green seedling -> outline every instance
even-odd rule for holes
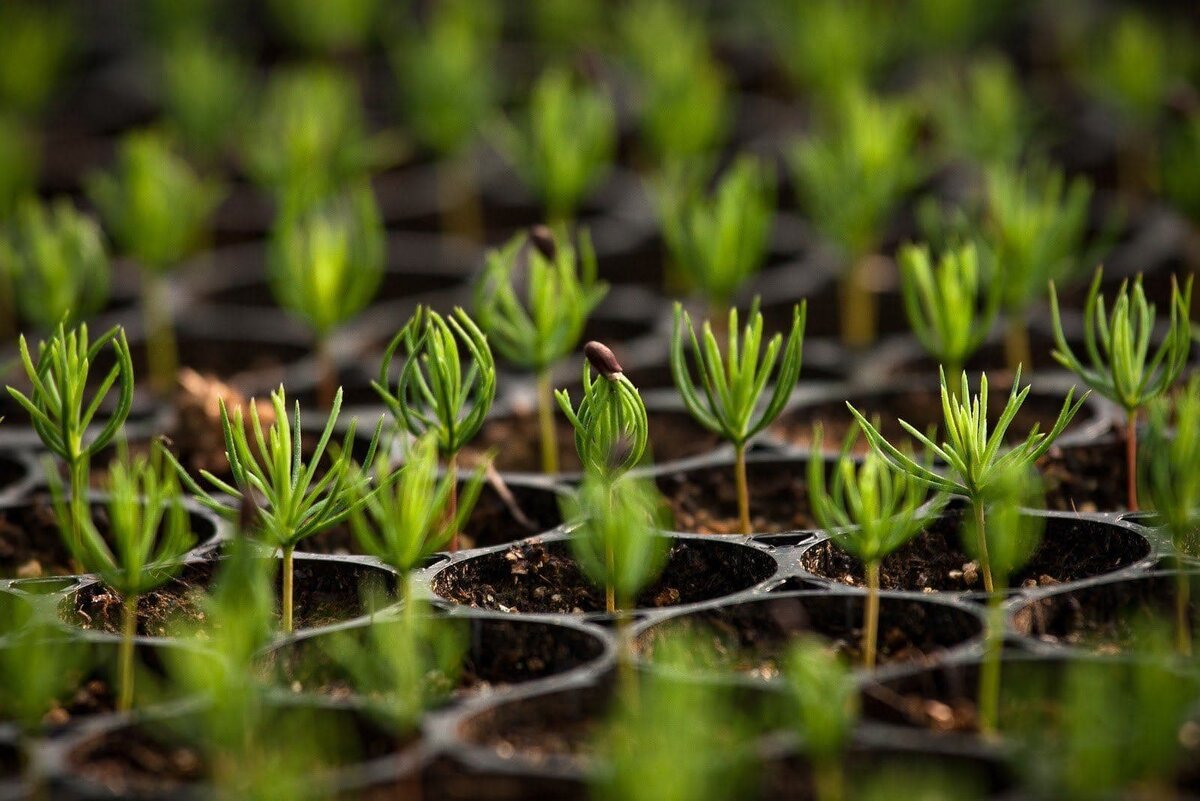
[[[333,4],[322,0],[269,0],[266,4],[272,22],[291,44],[309,53],[328,55],[362,51],[375,35],[379,25],[383,4],[378,0],[342,0]]]
[[[855,348],[870,345],[876,334],[877,300],[874,293],[872,271],[888,220],[899,202],[923,176],[925,169],[916,147],[917,121],[910,104],[876,98],[860,90],[847,93],[819,135],[798,141],[787,154],[794,178],[805,206],[820,232],[838,246],[846,259],[839,290],[842,342]]]
[[[770,13],[765,22],[777,56],[794,88],[813,92],[823,105],[834,104],[846,93],[870,84],[871,79],[886,62],[893,48],[893,28],[883,17],[881,5],[872,3],[844,3],[837,0],[787,0],[787,2],[765,4]]]
[[[92,342],[85,324],[69,331],[60,323],[51,338],[39,344],[37,362],[33,360],[24,336],[19,341],[20,360],[30,387],[28,395],[12,386],[7,387],[9,393],[29,414],[35,431],[48,451],[60,459],[69,476],[70,502],[70,540],[72,553],[78,553],[84,538],[83,528],[90,519],[88,504],[89,473],[92,458],[106,447],[123,427],[132,407],[134,388],[134,372],[129,348],[123,327],[116,326]],[[89,384],[90,369],[106,351],[110,351],[114,364],[98,384]],[[118,394],[98,432],[91,427],[114,387]],[[89,402],[85,396],[90,389],[92,396]]]
[[[79,322],[100,310],[108,299],[110,267],[104,239],[99,227],[92,218],[77,211],[67,199],[58,199],[51,205],[28,199],[19,206],[7,231],[0,230],[0,272],[5,283],[11,285],[18,315],[41,331],[50,331],[60,321]]]
[[[526,16],[522,21],[530,27],[539,50],[547,57],[548,62],[561,62],[582,53],[597,52],[606,52],[612,44],[612,8],[603,0],[577,0],[567,3],[556,0],[530,0],[520,5]]]
[[[0,222],[8,219],[20,200],[33,193],[37,183],[41,160],[41,149],[35,128],[17,116],[0,111]]]
[[[655,163],[676,163],[711,156],[724,141],[732,104],[728,95],[727,79],[721,66],[713,56],[702,16],[689,13],[685,5],[677,0],[640,0],[626,8],[618,20],[623,53],[637,79],[639,121],[642,139]]]
[[[737,293],[763,266],[768,250],[775,207],[775,181],[773,171],[767,164],[752,156],[741,156],[720,180],[711,196],[699,188],[694,175],[685,170],[669,173],[658,194],[663,235],[675,265],[689,284],[700,292],[713,310],[728,308]]]
[[[551,367],[578,346],[590,314],[607,294],[608,285],[596,279],[597,268],[595,253],[586,230],[580,233],[578,248],[542,225],[518,235],[503,248],[489,253],[485,270],[476,288],[475,299],[476,318],[495,349],[507,360],[536,375],[543,472],[550,475],[558,472],[558,452],[551,381]]]
[[[501,121],[495,128],[495,142],[525,183],[541,201],[553,228],[572,221],[583,199],[603,179],[611,165],[616,139],[615,114],[610,97],[601,89],[575,79],[567,70],[549,67],[537,80],[533,87],[523,119],[519,122]]]
[[[884,559],[920,532],[928,518],[937,514],[944,502],[944,496],[935,496],[926,508],[928,486],[913,474],[897,468],[874,450],[868,452],[860,464],[849,455],[858,432],[852,430],[846,441],[826,491],[825,464],[821,458],[809,458],[808,477],[808,495],[814,518],[823,529],[830,532],[833,543],[863,563],[867,589],[867,601],[864,611],[862,657],[864,667],[875,668],[877,647],[880,579],[880,565]],[[814,431],[811,453],[822,454],[822,428],[818,425]]]
[[[677,302],[675,307],[670,359],[673,378],[687,411],[702,425],[727,440],[735,447],[735,471],[740,527],[743,534],[752,533],[745,459],[748,442],[773,422],[783,410],[800,376],[804,328],[806,319],[806,302],[794,307],[792,325],[785,343],[781,333],[777,333],[763,344],[763,318],[755,299],[746,324],[739,336],[737,309],[731,307],[728,318],[728,343],[726,353],[722,355],[710,320],[703,325],[703,347],[697,338],[690,317]],[[692,354],[692,365],[690,369],[685,354],[685,330]],[[762,400],[768,383],[773,383],[770,395]],[[699,389],[692,375],[693,369],[700,376]]]
[[[605,589],[606,611],[610,614],[631,610],[639,593],[658,578],[665,563],[669,541],[657,531],[662,527],[660,498],[652,483],[627,477],[610,482],[592,473],[586,476],[576,495],[568,504],[566,518],[580,523],[571,540],[572,551],[579,566],[592,583]]]
[[[419,146],[439,156],[437,179],[445,231],[477,241],[483,240],[483,222],[478,193],[476,167],[470,154],[488,120],[494,116],[498,102],[499,86],[493,71],[501,14],[493,0],[457,0],[434,5],[425,24],[408,28],[391,54],[392,72],[399,86],[401,108],[409,130]]]
[[[1160,180],[1163,194],[1179,209],[1189,217],[1194,227],[1200,226],[1200,115],[1194,115],[1189,119],[1171,127],[1167,132],[1163,149]],[[0,211],[3,207],[2,195],[0,196]]]
[[[994,280],[1002,289],[1001,307],[1006,320],[1006,358],[1010,369],[1032,363],[1026,320],[1029,308],[1042,298],[1047,284],[1052,281],[1065,281],[1077,275],[1081,261],[1086,257],[1083,251],[1091,189],[1085,178],[1075,178],[1068,184],[1061,172],[1039,168],[1023,171],[994,166],[987,172],[985,217],[982,228],[982,236],[997,268]]]
[[[398,476],[389,488],[379,492],[367,492],[365,500],[353,510],[349,518],[352,531],[363,552],[376,557],[400,573],[399,589],[402,598],[408,598],[408,577],[427,557],[449,545],[452,551],[457,550],[459,534],[470,516],[482,488],[486,468],[478,468],[459,493],[456,487],[456,477],[449,475],[438,478],[438,448],[435,434],[427,433],[414,441],[408,449]],[[387,475],[386,459],[381,457],[376,466],[376,475]]]
[[[0,48],[0,106],[27,117],[36,117],[46,108],[71,60],[75,36],[75,21],[70,7],[27,0],[16,0],[0,6],[0,31],[4,32],[4,46]]]
[[[986,591],[992,594],[995,590],[987,541],[986,511],[989,494],[1012,471],[1031,469],[1038,459],[1046,453],[1086,400],[1086,393],[1074,401],[1074,388],[1069,390],[1054,424],[1049,432],[1041,432],[1036,425],[1021,443],[1010,448],[1005,447],[1005,435],[1029,393],[1030,387],[1021,388],[1018,368],[1005,408],[990,431],[988,421],[988,384],[986,375],[981,375],[978,395],[972,396],[965,371],[961,376],[961,387],[957,398],[948,388],[945,373],[940,370],[940,391],[944,417],[943,426],[946,439],[941,445],[902,419],[899,424],[925,448],[949,467],[949,472],[944,474],[922,464],[887,441],[871,423],[848,402],[847,407],[858,422],[872,447],[894,466],[939,491],[965,496],[972,506],[978,554]]]
[[[178,360],[172,318],[172,302],[166,275],[201,245],[212,214],[223,194],[216,184],[203,179],[154,132],[130,133],[120,144],[117,164],[112,172],[94,174],[87,182],[88,192],[118,249],[138,262],[142,270],[142,312],[145,320],[152,386],[162,394],[174,388]]]
[[[369,187],[362,186],[294,215],[284,215],[277,221],[272,234],[268,263],[271,290],[280,306],[301,319],[313,334],[319,370],[319,404],[327,409],[337,388],[337,368],[328,346],[330,336],[369,305],[377,293],[385,271],[386,241],[380,214]]]
[[[451,509],[456,507],[458,454],[482,429],[495,397],[496,389],[496,368],[487,338],[464,310],[456,308],[451,316],[445,318],[428,307],[419,307],[413,316],[394,337],[383,357],[378,378],[372,385],[390,411],[397,428],[413,437],[434,435],[439,453],[445,458],[451,489]],[[390,376],[393,359],[403,345],[405,362],[393,387]],[[457,538],[451,537],[451,550],[457,549]]]
[[[271,394],[273,417],[265,429],[255,402],[250,402],[250,421],[245,420],[243,408],[236,408],[232,420],[223,400],[220,404],[221,421],[233,484],[224,481],[205,470],[200,474],[221,495],[238,504],[249,498],[259,507],[253,528],[258,537],[282,552],[282,628],[285,633],[293,631],[293,552],[300,542],[344,521],[370,497],[356,490],[360,476],[351,457],[356,425],[354,420],[349,424],[340,447],[333,447],[326,463],[322,464],[341,410],[342,394],[339,388],[319,441],[307,458],[302,451],[302,429],[298,402],[291,422],[288,417],[285,392],[282,386]],[[201,487],[169,453],[182,482],[204,507],[229,520],[237,520],[242,512]],[[373,463],[383,424],[382,418],[370,441],[363,464]],[[318,469],[324,467],[324,473],[318,477]]]
[[[132,707],[134,686],[134,638],[136,634],[139,597],[167,582],[183,567],[179,560],[194,542],[177,478],[162,456],[163,446],[157,442],[149,456],[130,457],[125,447],[110,465],[107,480],[107,531],[103,535],[90,515],[78,521],[79,540],[67,542],[76,561],[87,572],[99,575],[104,584],[118,594],[122,601],[122,636],[118,662],[118,710],[125,711]],[[60,531],[76,531],[76,520],[68,506],[57,471],[52,467],[47,472]]]
[[[1159,522],[1171,536],[1177,557],[1200,557],[1200,466],[1200,378],[1192,378],[1172,402],[1164,396],[1149,405],[1147,435],[1142,445],[1142,485]],[[1176,589],[1176,645],[1181,654],[1190,656],[1192,639],[1189,624],[1190,578],[1180,573]]]
[[[559,389],[555,394],[560,408],[574,429],[576,449],[585,474],[611,483],[642,461],[648,442],[648,418],[645,405],[637,389],[625,375],[611,350],[601,343],[593,341],[584,346],[585,360],[582,379],[583,395],[577,408],[573,408],[568,391]]]
[[[907,245],[902,248],[898,258],[904,307],[911,329],[927,353],[951,376],[960,374],[965,363],[987,337],[997,316],[1000,300],[1000,284],[982,272],[977,246],[967,244],[944,251],[935,263],[927,246]]]
[[[1137,425],[1139,411],[1154,399],[1168,392],[1177,381],[1188,361],[1191,345],[1190,313],[1192,280],[1189,276],[1181,292],[1173,277],[1169,331],[1152,355],[1149,350],[1154,333],[1156,308],[1146,300],[1140,274],[1133,282],[1132,289],[1123,281],[1110,311],[1100,293],[1103,270],[1098,268],[1090,288],[1084,308],[1084,345],[1087,364],[1083,363],[1068,343],[1062,327],[1055,285],[1050,283],[1051,306],[1056,346],[1053,355],[1058,362],[1081,378],[1088,386],[1122,407],[1126,415],[1126,450],[1127,506],[1132,512],[1138,509],[1137,484]]]
[[[964,75],[934,82],[930,88],[930,103],[936,133],[946,157],[951,160],[968,159],[982,166],[1017,163],[1031,144],[1034,130],[1034,115],[1009,62],[1000,56],[982,58],[974,63]]]
[[[253,85],[251,69],[238,54],[207,34],[187,33],[176,37],[166,44],[160,57],[164,108],[167,126],[194,158],[206,165],[216,164],[236,143],[238,134],[244,129],[244,117],[251,99],[247,87]]]
[[[843,758],[850,745],[859,717],[859,691],[849,669],[825,642],[811,636],[802,636],[791,645],[784,660],[784,673],[789,699],[795,715],[794,721],[805,750],[812,764],[818,801],[843,801],[846,797],[846,778],[842,765]]]

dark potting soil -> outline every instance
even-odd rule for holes
[[[1026,565],[1011,577],[1011,587],[1050,586],[1106,573],[1134,563],[1149,553],[1148,543],[1138,535],[1124,529],[1107,527],[1092,521],[1071,521],[1052,519],[1040,544]],[[880,586],[888,590],[961,592],[983,590],[983,577],[978,564],[967,555],[962,546],[961,533],[963,518],[956,515],[943,515],[931,526],[886,558],[881,565]],[[852,586],[863,586],[864,576],[861,563],[827,539],[805,551],[801,558],[802,567],[813,574]]]
[[[501,471],[541,473],[540,431],[536,414],[531,411],[527,414],[514,414],[490,420],[485,424],[479,438],[470,447],[475,453],[493,452],[497,469]],[[660,463],[696,456],[710,452],[720,444],[720,439],[697,424],[688,415],[681,413],[653,412],[648,414],[650,442],[647,449],[649,458]],[[574,430],[556,409],[555,419],[560,471],[573,472],[581,469],[575,447]]]
[[[567,543],[534,541],[512,545],[509,549],[461,561],[442,570],[434,577],[433,590],[442,597],[474,607],[511,612],[540,613],[589,613],[605,611],[604,592],[589,582],[572,557]],[[743,590],[769,577],[775,570],[774,559],[763,552],[726,542],[677,541],[672,545],[661,578],[636,599],[637,608],[655,608],[707,600]]]
[[[383,589],[381,577],[361,566],[331,561],[297,560],[294,564],[294,625],[296,629],[314,628],[348,620],[367,613],[361,594],[369,583]],[[209,625],[202,600],[217,571],[217,560],[190,563],[163,586],[138,597],[138,635],[168,638],[179,628],[196,630],[202,638]],[[122,602],[120,596],[100,584],[86,587],[73,596],[60,612],[64,621],[85,629],[116,633],[121,632]],[[280,577],[275,576],[277,596]]]
[[[50,499],[38,494],[28,502],[0,510],[0,578],[32,578],[54,575],[68,575],[79,572],[74,566],[68,548],[62,536]],[[102,535],[107,536],[107,511],[102,504],[93,504],[91,508],[93,519]]]
[[[1046,508],[1059,511],[1075,511],[1083,513],[1126,511],[1127,505],[1125,444],[1123,438],[1113,435],[1100,438],[1085,444],[1075,444],[1065,447],[1054,445],[1038,463],[1038,468],[1045,482]]]
[[[82,681],[73,693],[62,702],[51,709],[42,719],[45,724],[51,726],[60,726],[70,723],[76,719],[115,712],[117,704],[116,693],[105,678],[93,676]]]
[[[712,466],[665,473],[657,477],[656,482],[672,512],[675,530],[687,533],[714,534],[740,534],[733,463]],[[774,533],[815,527],[816,523],[808,509],[806,465],[803,461],[750,462],[747,466],[752,532],[757,533]]]
[[[20,777],[22,770],[22,764],[21,751],[15,742],[0,741],[0,780],[6,780]]]

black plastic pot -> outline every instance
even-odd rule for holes
[[[1073,582],[1101,575],[1144,570],[1153,565],[1159,546],[1147,538],[1138,527],[1105,515],[1085,515],[1027,510],[1025,514],[1039,518],[1044,527],[1041,543],[1024,567],[1011,576],[1010,585],[1014,591],[1045,584]],[[953,509],[944,513],[921,533],[884,560],[881,567],[881,584],[883,588],[919,592],[949,592],[979,599],[984,597],[981,573],[971,568],[972,561],[962,548],[961,531],[967,517],[961,510]],[[863,574],[861,565],[837,546],[829,536],[823,536],[817,542],[804,549],[799,559],[801,574],[837,583],[862,586]]]
[[[297,630],[321,628],[365,616],[372,612],[360,592],[369,588],[393,594],[397,575],[387,568],[364,559],[334,558],[315,555],[296,555],[293,566],[295,626]],[[172,623],[206,625],[203,612],[195,607],[193,592],[206,590],[217,574],[223,557],[187,561],[177,576],[161,588],[145,594],[139,598],[138,634],[154,638],[170,638]],[[96,581],[70,593],[59,604],[59,614],[63,622],[76,627],[113,632],[120,631],[121,613],[120,598]],[[277,590],[282,576],[275,576]]]
[[[696,676],[727,679],[735,677],[771,682],[779,679],[780,661],[791,641],[804,634],[814,634],[831,641],[836,651],[846,654],[851,664],[859,665],[865,598],[864,593],[826,589],[818,591],[778,593],[730,602],[719,601],[645,621],[634,630],[633,650],[643,664],[652,664],[655,645],[660,639],[687,634],[712,642],[710,651],[721,660],[714,671],[698,665]],[[916,593],[881,593],[879,628],[879,665],[883,667],[912,664],[933,664],[958,652],[972,650],[981,638],[984,623],[978,611],[969,605],[915,594]]]
[[[604,619],[604,593],[585,578],[570,554],[569,534],[557,533],[457,556],[423,574],[419,582],[435,596],[461,605],[516,613],[567,614]],[[742,538],[669,535],[672,548],[660,579],[638,596],[635,612],[645,612],[654,609],[696,603],[739,593],[775,577],[780,568],[779,558],[764,547],[755,545]]]
[[[26,450],[0,450],[0,502],[17,500],[27,495],[36,483],[43,470],[35,455]]]

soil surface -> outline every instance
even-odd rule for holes
[[[364,566],[336,562],[298,559],[294,564],[294,624],[296,629],[314,628],[354,618],[367,613],[360,592],[369,584],[382,584],[387,574]],[[138,598],[138,635],[168,638],[179,627],[196,630],[196,636],[203,638],[210,624],[203,606],[204,596],[215,575],[218,561],[210,560],[190,564],[163,586]],[[68,599],[60,613],[64,621],[84,629],[116,633],[121,631],[122,600],[119,595],[98,584],[87,587]]]
[[[1065,447],[1053,446],[1038,463],[1038,468],[1044,479],[1046,492],[1046,508],[1059,511],[1096,512],[1127,511],[1126,461],[1124,440],[1115,436],[1107,436],[1085,444],[1075,444]]]
[[[21,463],[15,460],[0,456],[0,492],[4,492],[11,488],[18,482],[24,479],[27,475],[25,466]]]
[[[514,545],[507,550],[464,560],[441,571],[434,577],[433,590],[440,596],[469,606],[511,612],[540,613],[589,613],[605,611],[604,592],[588,581],[572,557],[567,543],[534,541]],[[635,604],[639,608],[657,608],[711,599],[746,589],[770,577],[776,568],[774,559],[761,551],[725,542],[676,541],[672,546],[661,578],[639,596]]]
[[[731,463],[665,473],[657,477],[656,482],[673,514],[675,530],[686,533],[715,534],[740,534],[734,468]],[[756,533],[774,533],[815,527],[816,523],[808,509],[806,463],[800,459],[762,462],[748,462],[747,469],[752,531]]]
[[[1148,555],[1149,544],[1134,532],[1094,522],[1051,519],[1041,543],[1024,568],[1013,574],[1011,587],[1049,586],[1103,574],[1132,564]],[[983,577],[978,565],[963,549],[960,531],[964,519],[956,515],[943,515],[930,527],[886,558],[881,565],[880,581],[882,589],[916,591],[983,591]],[[803,568],[816,575],[853,586],[863,586],[864,578],[861,563],[827,539],[805,551],[801,558]]]

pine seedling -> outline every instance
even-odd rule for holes
[[[1084,178],[1075,178],[1068,184],[1062,172],[1040,168],[1024,171],[995,166],[987,172],[985,217],[982,227],[982,237],[997,268],[994,280],[1002,289],[1001,307],[1006,323],[1005,351],[1009,369],[1032,364],[1026,318],[1030,307],[1042,298],[1047,284],[1052,281],[1064,281],[1076,275],[1085,256],[1083,247],[1092,188]]]
[[[129,134],[121,143],[116,167],[112,172],[95,174],[87,182],[88,194],[98,209],[108,231],[121,252],[133,258],[141,266],[142,313],[145,321],[152,386],[162,394],[174,388],[178,360],[171,301],[166,275],[201,245],[211,216],[223,194],[215,183],[204,180],[153,131]]]
[[[74,15],[70,6],[17,0],[0,5],[0,28],[4,33],[4,45],[0,50],[0,106],[27,118],[37,117],[45,110],[71,60],[76,35]]]
[[[293,552],[301,541],[345,521],[369,497],[355,491],[361,475],[355,467],[351,456],[357,422],[351,420],[340,447],[332,449],[326,464],[322,464],[341,410],[342,394],[339,388],[321,435],[312,452],[306,458],[302,452],[302,429],[298,402],[291,421],[288,416],[285,393],[282,386],[271,394],[273,419],[265,429],[256,404],[251,401],[249,426],[240,407],[235,410],[232,420],[222,399],[220,403],[221,421],[233,484],[225,482],[206,470],[200,474],[221,495],[236,505],[231,505],[201,487],[174,458],[169,455],[184,484],[205,507],[227,520],[239,520],[239,505],[247,496],[256,497],[258,512],[254,529],[257,536],[282,553],[282,629],[286,634],[293,631]],[[383,423],[382,418],[370,441],[363,464],[373,464]],[[325,473],[318,478],[317,470],[324,465]]]
[[[825,464],[821,458],[810,458],[808,470],[808,495],[814,518],[823,529],[829,532],[833,543],[863,564],[867,590],[862,643],[863,665],[869,669],[875,668],[878,633],[880,566],[884,559],[920,532],[928,518],[937,514],[944,502],[944,496],[935,496],[926,508],[928,486],[914,475],[896,467],[874,450],[868,452],[860,464],[849,455],[858,432],[852,430],[845,443],[826,491]],[[811,453],[822,454],[822,430],[819,424],[814,430]]]
[[[784,661],[784,674],[798,733],[813,766],[817,801],[843,801],[846,797],[846,779],[842,764],[859,718],[859,691],[850,670],[827,644],[812,636],[799,637],[789,649]]]
[[[611,165],[616,139],[615,114],[611,100],[603,90],[577,80],[566,69],[548,68],[534,84],[522,122],[501,121],[495,129],[497,145],[526,184],[541,201],[553,228],[572,221],[583,199],[603,179]]]
[[[741,156],[720,180],[710,196],[697,186],[694,176],[686,170],[671,172],[658,193],[663,235],[675,264],[687,281],[700,292],[713,310],[728,308],[737,291],[763,267],[769,245],[776,198],[774,173],[768,165],[753,156]]]
[[[851,91],[839,103],[823,133],[797,142],[788,155],[795,182],[809,213],[820,232],[840,248],[846,261],[840,280],[841,333],[844,344],[859,348],[870,344],[876,336],[877,302],[870,277],[871,261],[881,246],[888,218],[904,195],[914,188],[925,170],[917,151],[917,118],[908,104],[875,98],[863,91]]]
[[[451,489],[451,508],[456,507],[458,453],[478,434],[486,419],[496,394],[496,367],[487,338],[465,311],[457,307],[448,318],[422,305],[394,337],[383,357],[378,378],[372,385],[390,411],[397,428],[417,439],[431,433],[435,437],[438,451],[445,460]],[[390,377],[392,361],[403,346],[405,362],[393,387]],[[451,537],[452,550],[458,542]]]
[[[703,347],[697,338],[690,317],[680,304],[675,305],[670,360],[674,381],[687,410],[701,425],[728,440],[735,447],[735,476],[741,532],[751,534],[751,525],[745,456],[749,441],[773,422],[782,411],[799,379],[807,303],[794,307],[792,325],[785,344],[782,333],[777,333],[763,344],[763,318],[755,299],[746,324],[739,334],[737,309],[730,308],[728,320],[728,345],[723,359],[711,321],[706,321],[703,328]],[[689,368],[685,353],[685,330],[691,347],[693,366]],[[764,403],[764,391],[773,378],[773,388]],[[692,376],[692,369],[700,376],[700,390]]]
[[[20,204],[7,231],[0,230],[0,273],[13,290],[17,314],[40,331],[50,331],[60,321],[79,322],[100,310],[108,299],[110,267],[104,239],[99,227],[92,218],[77,211],[67,199],[58,199],[52,205],[29,199]]]
[[[61,460],[68,473],[70,496],[70,540],[72,554],[82,548],[84,522],[90,519],[88,504],[90,461],[106,447],[123,427],[132,407],[134,388],[134,372],[129,348],[123,328],[117,325],[94,341],[90,340],[86,323],[68,331],[61,322],[50,339],[39,344],[37,362],[33,360],[24,336],[19,341],[20,360],[30,386],[29,395],[11,386],[7,387],[9,393],[30,415],[33,427],[46,449]],[[106,350],[111,350],[114,364],[98,385],[89,385],[90,368]],[[98,413],[115,387],[117,391],[116,399],[98,431],[90,431]],[[90,386],[95,386],[90,402],[85,398]]]
[[[558,453],[550,370],[561,359],[577,347],[591,313],[608,292],[608,284],[596,280],[597,268],[595,253],[586,230],[580,233],[578,248],[541,225],[526,233],[516,235],[504,248],[488,253],[487,265],[474,293],[476,314],[480,328],[485,331],[491,344],[506,359],[536,375],[543,472],[550,476],[558,472]],[[522,300],[520,285],[526,286]]]
[[[122,626],[118,665],[118,711],[132,708],[134,685],[134,638],[136,634],[139,597],[170,580],[183,567],[179,560],[194,542],[176,474],[164,460],[162,443],[156,443],[150,456],[130,456],[122,445],[118,458],[110,465],[107,480],[107,536],[101,533],[90,515],[80,521],[78,542],[69,542],[74,558],[86,572],[99,575],[104,584],[118,594],[122,601]],[[60,531],[73,531],[76,522],[63,495],[63,487],[56,470],[52,468],[47,472]]]
[[[1103,270],[1098,268],[1089,290],[1084,310],[1084,345],[1087,365],[1079,358],[1069,344],[1063,331],[1054,282],[1050,284],[1051,306],[1056,346],[1053,355],[1058,362],[1081,378],[1088,386],[1122,407],[1126,415],[1126,446],[1127,508],[1132,511],[1138,510],[1137,485],[1137,424],[1139,411],[1151,401],[1169,391],[1182,373],[1188,361],[1191,345],[1190,313],[1192,280],[1190,275],[1181,292],[1173,276],[1169,330],[1151,357],[1150,347],[1155,325],[1156,308],[1145,299],[1140,273],[1130,289],[1128,281],[1123,281],[1110,311],[1100,293]]]
[[[1192,378],[1175,398],[1161,397],[1149,405],[1147,435],[1142,445],[1142,484],[1159,523],[1171,537],[1177,557],[1200,557],[1200,466],[1200,378]],[[1192,639],[1189,613],[1190,599],[1190,577],[1180,572],[1176,589],[1176,644],[1180,653],[1190,656]]]
[[[438,448],[435,434],[427,433],[414,441],[409,448],[392,486],[379,492],[367,492],[365,501],[354,509],[349,518],[352,532],[364,552],[378,558],[400,574],[400,596],[407,599],[408,577],[427,557],[449,545],[451,551],[458,551],[458,538],[478,499],[485,474],[485,466],[479,466],[460,494],[455,486],[456,477],[448,475],[438,478]],[[376,467],[376,475],[387,475],[386,457],[381,457]],[[365,482],[359,485],[365,491]]]
[[[902,248],[898,258],[904,307],[911,329],[927,353],[951,376],[960,374],[964,365],[986,339],[999,310],[1000,284],[982,272],[977,248],[973,243],[946,250],[934,263],[928,246],[907,245]]]
[[[900,419],[899,424],[925,448],[949,467],[949,472],[944,474],[922,464],[887,441],[863,415],[847,402],[847,407],[858,422],[871,445],[895,467],[908,473],[938,491],[965,496],[972,506],[979,559],[986,591],[991,594],[995,589],[987,544],[986,510],[990,492],[1012,471],[1030,469],[1049,449],[1085,402],[1087,393],[1074,400],[1074,386],[1067,394],[1054,424],[1049,432],[1041,432],[1036,425],[1022,442],[1010,448],[1005,447],[1005,435],[1029,393],[1030,387],[1021,388],[1018,368],[1005,408],[990,431],[988,421],[988,384],[986,375],[981,375],[978,395],[971,395],[966,373],[961,374],[961,388],[957,397],[949,390],[944,371],[939,370],[940,387],[945,441],[940,445],[906,421]]]
[[[253,85],[251,69],[238,54],[210,36],[199,32],[186,32],[175,37],[164,46],[160,57],[164,110],[167,126],[191,155],[201,164],[214,165],[227,153],[244,127],[244,116],[250,101],[248,87]]]
[[[268,0],[265,4],[270,14],[270,20],[290,43],[313,55],[333,55],[359,52],[367,46],[378,30],[383,4],[378,0],[341,0],[335,4],[321,0]]]
[[[567,390],[557,390],[555,394],[560,408],[574,429],[576,449],[585,474],[596,476],[599,480],[611,483],[640,462],[648,444],[648,417],[645,405],[637,389],[623,372],[612,351],[601,343],[593,341],[584,345],[585,360],[582,380],[583,394],[578,407],[574,409]]]
[[[327,409],[336,390],[338,370],[328,349],[330,335],[369,305],[376,295],[384,275],[386,242],[380,214],[371,189],[361,186],[294,215],[284,214],[276,223],[272,236],[268,265],[271,291],[281,307],[301,319],[313,334],[319,370],[319,403]]]
[[[0,111],[0,221],[8,220],[19,201],[33,193],[36,187],[42,158],[39,135],[31,124],[17,116]],[[0,319],[0,326],[5,322]],[[10,324],[9,331],[14,327]]]
[[[1018,163],[1033,138],[1034,114],[1009,62],[1001,57],[986,57],[973,64],[963,76],[955,76],[948,81],[937,81],[930,88],[930,104],[937,136],[946,157],[953,160],[966,158],[982,166]]]
[[[663,528],[661,499],[651,483],[629,477],[610,482],[594,474],[586,475],[574,498],[569,502],[566,518],[580,523],[570,542],[575,559],[583,572],[594,585],[605,588],[606,613],[631,610],[639,593],[657,579],[666,561],[669,541],[658,533]]]

